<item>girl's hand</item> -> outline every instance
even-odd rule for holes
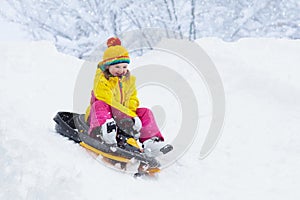
[[[137,116],[133,118],[134,120],[134,122],[133,129],[139,132],[140,131],[142,127],[142,123],[139,117]]]

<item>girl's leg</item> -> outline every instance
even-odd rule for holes
[[[157,125],[153,114],[151,110],[147,108],[138,108],[136,112],[138,116],[141,119],[142,123],[142,128],[140,132],[141,133],[140,138],[140,142],[144,142],[144,141],[153,137],[157,137],[161,140],[164,141],[164,139]]]
[[[112,117],[111,108],[109,105],[102,101],[97,100],[96,102],[95,100],[91,106],[91,108],[89,118],[89,125],[90,123],[89,133],[90,133],[97,127],[99,127],[107,121],[105,120],[111,119]]]
[[[90,133],[97,127],[99,127],[106,122],[106,120],[113,118],[116,120],[117,124],[120,119],[124,119],[126,118],[130,119],[132,118],[123,113],[115,109],[109,105],[102,101],[96,100],[98,101],[94,101],[91,107],[89,119],[90,126],[89,133]],[[153,137],[157,137],[161,140],[164,141],[164,139],[157,125],[153,114],[151,110],[147,108],[138,108],[136,112],[142,122],[142,128],[140,132],[141,133],[140,138],[140,142],[144,142],[144,141]]]

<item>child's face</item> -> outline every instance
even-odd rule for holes
[[[114,76],[120,77],[125,75],[127,72],[127,68],[128,64],[126,63],[117,63],[119,64],[110,65],[108,69],[111,75],[112,74]]]

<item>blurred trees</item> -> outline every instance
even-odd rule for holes
[[[90,54],[100,43],[105,41],[109,36],[118,36],[127,31],[148,28],[158,28],[166,30],[166,36],[170,36],[170,32],[176,32],[176,38],[185,38],[192,40],[203,37],[219,37],[226,41],[233,41],[243,37],[287,37],[295,39],[300,38],[300,2],[296,0],[154,0],[150,1],[146,0],[56,0],[5,0],[1,2],[0,15],[9,21],[22,24],[25,29],[30,32],[34,40],[49,40],[54,41],[58,49],[63,52],[82,58]]]

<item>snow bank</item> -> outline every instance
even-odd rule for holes
[[[198,137],[188,152],[173,165],[162,171],[157,179],[149,180],[136,180],[131,177],[101,165],[90,156],[80,147],[54,133],[52,118],[58,110],[72,110],[72,99],[75,80],[83,62],[77,59],[57,52],[52,44],[45,42],[11,43],[0,43],[0,67],[1,65],[0,83],[0,199],[120,199],[140,198],[145,199],[231,199],[299,199],[300,195],[298,191],[300,175],[300,142],[299,128],[300,106],[299,102],[300,92],[300,84],[298,80],[300,58],[297,54],[300,50],[300,41],[265,39],[243,39],[234,43],[226,43],[214,38],[198,39],[199,45],[205,49],[218,68],[224,84],[227,101],[226,123],[222,137],[213,153],[204,160],[198,160],[202,140]]]

